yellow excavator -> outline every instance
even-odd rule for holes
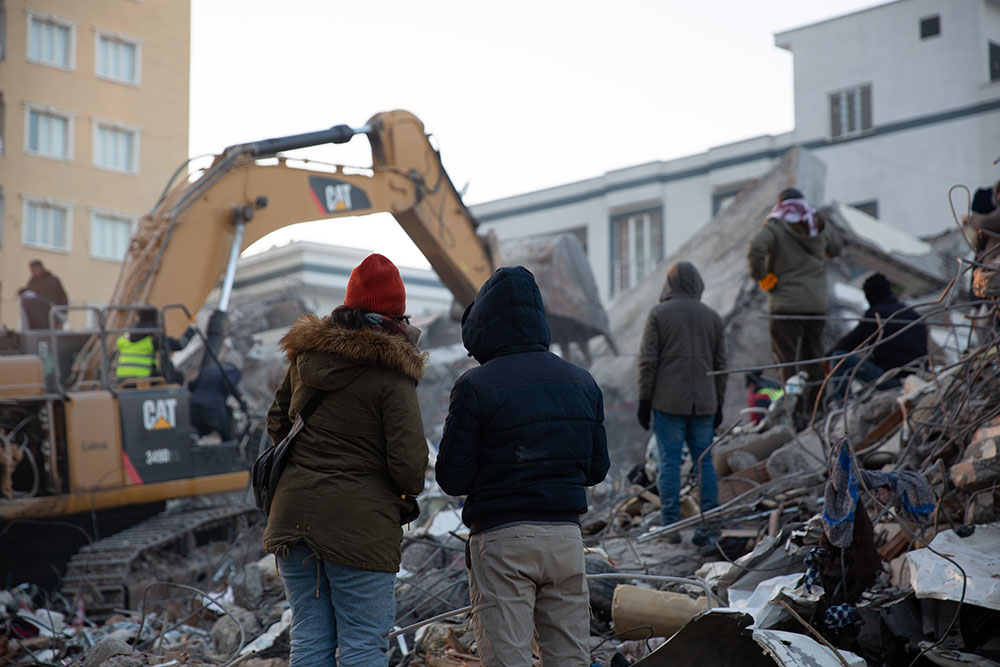
[[[56,307],[49,331],[25,332],[18,343],[0,351],[0,520],[0,539],[12,521],[75,516],[115,508],[152,505],[172,499],[244,489],[248,480],[247,434],[235,442],[203,442],[191,433],[189,389],[164,377],[117,379],[113,370],[115,338],[135,329],[135,310],[156,307],[158,324],[148,332],[162,339],[180,332],[221,281],[218,303],[204,334],[205,364],[219,363],[217,354],[227,328],[227,316],[240,252],[266,234],[297,222],[390,212],[429,261],[460,307],[469,303],[500,262],[496,242],[477,235],[476,222],[448,176],[419,119],[404,110],[376,114],[360,129],[341,124],[326,130],[227,147],[196,179],[181,168],[151,212],[141,218],[107,308]],[[142,551],[187,540],[198,530],[210,531],[251,511],[245,507],[214,508],[186,518],[159,516],[115,537],[123,545],[116,551],[102,541],[83,549],[65,577],[71,587],[89,587],[108,610],[127,602],[114,594]],[[576,253],[552,253],[547,260],[573,264],[558,271],[535,271],[541,275],[581,275],[570,284],[540,281],[556,341],[582,341],[611,334],[590,270],[575,238]],[[287,151],[330,143],[342,144],[361,134],[368,136],[374,164],[366,170],[302,163],[282,156]],[[54,324],[71,310],[87,309],[97,326],[84,331],[62,330]],[[167,345],[159,346],[160,368],[169,368]],[[92,575],[98,570],[110,572],[99,582]],[[11,552],[0,541],[0,554]]]

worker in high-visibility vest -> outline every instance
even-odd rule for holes
[[[758,370],[745,374],[748,406],[766,409],[785,392],[778,381],[764,376]],[[763,418],[764,414],[755,412],[749,415],[750,424],[757,425]]]
[[[133,378],[148,377],[161,374],[157,360],[157,352],[159,348],[159,335],[150,331],[158,328],[156,308],[143,308],[138,311],[138,318],[135,326],[139,331],[126,332],[119,336],[116,342],[118,350],[118,358],[115,373],[116,378]],[[167,337],[167,346],[170,351],[181,350],[189,341],[194,333],[193,327],[189,327],[180,339]],[[176,380],[174,377],[167,380]]]

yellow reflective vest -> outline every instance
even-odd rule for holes
[[[130,377],[150,377],[155,369],[155,351],[152,334],[133,342],[130,337],[130,333],[125,332],[116,341],[119,353],[115,373],[117,378]]]

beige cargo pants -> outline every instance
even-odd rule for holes
[[[544,667],[588,667],[590,663],[589,646],[589,596],[586,581],[582,539],[579,526],[562,524],[517,524],[474,535],[469,540],[469,578],[473,629],[482,663],[486,667],[528,667],[532,664],[531,641],[534,634]]]

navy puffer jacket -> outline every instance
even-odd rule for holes
[[[602,392],[588,372],[548,352],[550,337],[541,296],[531,273],[522,267],[500,268],[483,286],[462,320],[463,344],[481,365],[464,373],[454,386],[436,465],[436,479],[445,493],[467,496],[462,520],[476,533],[504,523],[534,521],[579,521],[579,516],[587,511],[586,487],[603,481],[610,466],[606,441]]]

